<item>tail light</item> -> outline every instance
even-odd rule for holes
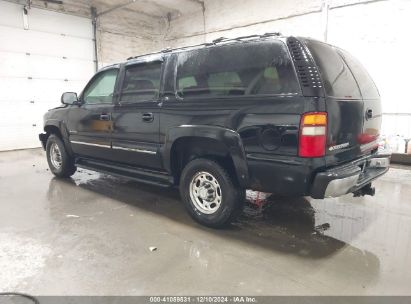
[[[299,157],[321,157],[325,155],[326,138],[327,126],[327,113],[323,112],[311,112],[303,114],[301,121],[300,127],[299,146]]]

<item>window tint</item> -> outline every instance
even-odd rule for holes
[[[300,92],[299,86],[285,44],[279,41],[274,42],[246,43],[212,47],[180,53],[178,61],[177,84],[177,92],[183,98],[207,96],[207,97],[276,94],[296,94]]]
[[[183,90],[189,87],[197,86],[197,83],[194,77],[192,76],[187,76],[189,77],[184,77],[180,79],[179,80],[178,87],[181,89],[179,90]]]
[[[114,69],[103,72],[95,78],[93,82],[87,88],[83,95],[84,102],[88,104],[103,103],[111,103],[113,98],[113,94],[117,77],[118,71],[117,69]]]
[[[328,96],[358,99],[356,98],[361,98],[360,92],[357,84],[351,72],[336,50],[332,47],[324,43],[311,41],[307,41],[307,44],[320,71],[324,84],[325,89]]]
[[[120,98],[121,102],[126,102],[126,103],[156,100],[159,95],[160,84],[161,66],[161,62],[152,62],[154,63],[140,64],[127,67]]]
[[[368,73],[359,61],[347,52],[342,50],[339,50],[341,54],[351,70],[360,88],[361,93],[364,99],[368,99],[379,98],[379,93],[377,87]]]

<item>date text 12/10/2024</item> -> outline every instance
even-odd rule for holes
[[[225,296],[155,296],[150,298],[150,303],[257,303],[257,299],[255,297],[241,296],[233,296],[229,297]]]

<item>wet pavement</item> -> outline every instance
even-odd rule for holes
[[[151,295],[157,294],[206,295],[411,295],[411,170],[404,168],[393,168],[376,183],[376,197],[354,198],[350,195],[332,199],[316,200],[305,198],[283,198],[268,196],[259,207],[248,203],[241,218],[226,230],[215,230],[206,228],[192,221],[181,204],[177,190],[158,188],[81,169],[70,180],[58,180],[48,171],[44,153],[39,149],[0,153],[0,291],[18,291],[38,295]]]

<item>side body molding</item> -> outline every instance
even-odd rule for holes
[[[232,130],[218,126],[198,125],[182,125],[180,126],[169,129],[165,140],[165,144],[162,148],[162,153],[164,166],[167,171],[171,173],[171,155],[173,146],[178,139],[189,138],[204,138],[217,141],[225,146],[233,161],[238,180],[241,186],[247,187],[249,182],[249,177],[245,151],[239,134]]]

